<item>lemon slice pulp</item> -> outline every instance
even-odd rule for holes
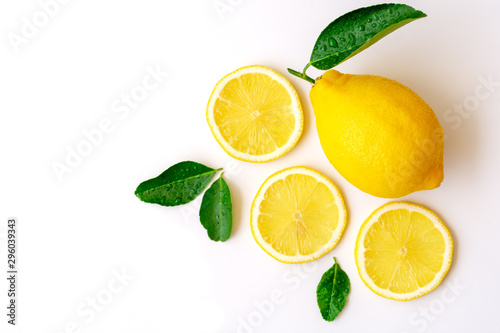
[[[303,125],[303,114],[299,98],[295,90],[288,80],[280,74],[271,69],[264,66],[255,65],[241,68],[227,75],[218,82],[213,91],[207,106],[207,121],[212,132],[217,141],[230,156],[240,160],[252,162],[267,162],[278,158],[293,148],[301,136]]]
[[[430,210],[422,206],[407,202],[391,202],[375,210],[363,224],[358,235],[355,247],[355,259],[359,274],[364,283],[375,293],[386,298],[403,301],[410,300],[424,295],[436,288],[445,276],[451,264],[453,248],[453,242],[449,231],[440,219]]]
[[[296,263],[312,261],[326,254],[337,244],[345,227],[347,216],[345,205],[340,192],[332,181],[313,169],[299,166],[282,170],[270,176],[263,184],[256,195],[251,208],[251,227],[254,238],[260,247],[278,261],[289,263]]]

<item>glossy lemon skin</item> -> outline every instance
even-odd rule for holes
[[[373,75],[357,75],[343,74],[335,70],[330,70],[317,80],[310,93],[311,102],[315,113],[317,130],[323,150],[330,162],[343,177],[359,189],[374,196],[386,198],[398,198],[419,190],[429,190],[438,187],[444,179],[443,166],[444,138],[443,130],[435,114],[425,101],[409,88],[393,80]]]

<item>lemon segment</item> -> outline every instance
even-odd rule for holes
[[[254,238],[263,250],[277,260],[286,263],[297,263],[315,260],[330,251],[338,242],[346,224],[347,215],[345,205],[339,190],[332,181],[315,170],[305,167],[292,167],[278,172],[270,176],[260,188],[253,202],[251,210],[251,227]]]
[[[376,210],[363,224],[358,235],[355,248],[355,259],[358,271],[364,283],[375,293],[386,298],[403,301],[410,300],[426,294],[438,286],[446,274],[451,264],[453,248],[453,243],[450,233],[444,224],[433,212],[422,206],[407,202],[393,202],[385,205]]]
[[[240,160],[252,162],[265,162],[276,159],[290,150],[297,142],[301,135],[303,126],[303,115],[299,97],[290,82],[280,74],[269,68],[256,65],[241,68],[229,74],[219,81],[213,91],[207,107],[207,121],[214,136],[223,149],[231,156]]]

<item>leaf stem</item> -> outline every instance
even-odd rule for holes
[[[305,76],[305,74],[307,70],[311,65],[311,62],[310,62],[307,64],[306,65],[303,70],[302,72]]]
[[[311,63],[308,63],[303,70],[302,74],[301,72],[289,68],[287,69],[289,73],[307,81],[311,83],[311,84],[315,84],[315,80],[308,76],[305,73],[308,67],[310,67]]]

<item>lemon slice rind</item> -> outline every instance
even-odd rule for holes
[[[258,191],[252,204],[251,211],[251,228],[254,239],[261,248],[272,257],[280,262],[293,264],[313,261],[325,255],[335,247],[339,241],[345,228],[347,221],[347,212],[345,204],[341,194],[338,188],[330,179],[313,169],[302,166],[297,166],[284,169],[273,174],[266,179]],[[322,246],[319,250],[314,253],[307,255],[298,254],[293,256],[285,255],[275,250],[270,244],[265,241],[260,232],[258,226],[258,217],[260,213],[259,205],[264,200],[264,196],[268,188],[277,181],[283,179],[292,174],[302,174],[310,176],[327,186],[334,198],[338,209],[338,221],[337,226],[333,232],[331,237],[327,243]]]
[[[226,153],[239,160],[250,162],[262,163],[277,159],[292,149],[296,144],[300,138],[303,128],[303,115],[302,108],[298,94],[290,82],[283,76],[277,72],[267,67],[260,65],[253,65],[240,68],[228,74],[217,83],[210,97],[207,107],[207,111],[206,115],[209,126],[216,140]],[[214,110],[215,104],[221,92],[228,82],[242,75],[256,73],[268,75],[274,80],[281,84],[286,90],[291,99],[292,103],[291,107],[294,112],[295,119],[294,128],[286,144],[270,153],[266,154],[258,155],[249,154],[239,151],[234,148],[224,139],[214,118]]]
[[[362,280],[368,288],[378,295],[389,299],[401,301],[408,301],[423,296],[436,288],[443,280],[451,265],[453,250],[453,243],[451,235],[449,231],[445,225],[437,215],[425,207],[417,204],[402,201],[400,202],[390,202],[380,207],[370,215],[361,227],[356,240],[355,251],[355,260],[359,274]],[[425,216],[433,223],[435,228],[439,230],[443,237],[445,244],[445,251],[443,254],[443,263],[441,268],[435,275],[434,279],[426,285],[419,288],[412,292],[404,293],[394,293],[387,289],[381,288],[374,283],[372,279],[366,271],[364,263],[365,259],[363,255],[365,248],[363,244],[365,237],[372,225],[378,221],[382,214],[397,209],[404,209],[410,212],[417,212]]]

